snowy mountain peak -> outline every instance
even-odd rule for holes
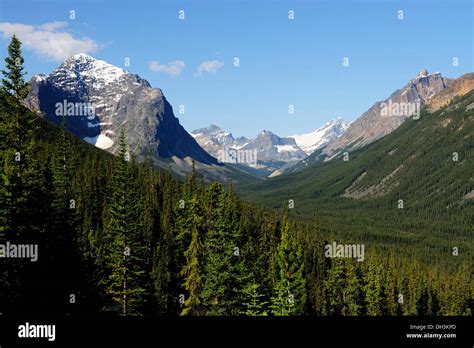
[[[59,68],[52,72],[52,74],[60,74],[64,72],[70,77],[75,77],[79,79],[94,79],[106,85],[114,82],[120,79],[123,75],[127,74],[124,70],[102,60],[99,60],[85,53],[80,53],[66,59]]]
[[[309,155],[310,154],[320,148],[324,146],[330,141],[335,138],[339,137],[345,132],[349,125],[348,123],[344,121],[341,117],[335,119],[327,122],[321,127],[312,132],[306,134],[298,135],[294,135],[290,137],[296,140],[295,141],[298,146]]]
[[[95,58],[85,53],[78,53],[66,59],[66,61],[71,60],[96,60]]]

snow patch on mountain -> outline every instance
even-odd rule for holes
[[[339,118],[330,121],[321,127],[312,132],[306,134],[298,135],[292,135],[291,138],[293,138],[298,146],[307,154],[309,155],[318,149],[324,146],[328,143],[333,139],[341,136],[348,128],[349,124],[339,117]]]
[[[90,144],[94,145],[99,148],[104,150],[109,148],[113,146],[114,142],[114,141],[103,134],[99,134],[98,136],[92,137],[84,137],[83,140]]]
[[[291,152],[295,152],[299,150],[300,149],[296,146],[292,145],[276,145],[278,153],[285,152],[283,151]]]

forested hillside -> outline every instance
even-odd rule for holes
[[[452,258],[452,247],[462,250],[458,256],[470,260],[473,253],[474,199],[474,90],[464,96],[456,98],[448,106],[433,113],[423,110],[419,120],[410,119],[391,134],[364,148],[350,153],[341,153],[339,157],[327,162],[309,165],[302,171],[239,187],[239,193],[245,198],[268,208],[280,208],[290,200],[294,200],[293,214],[305,218],[310,218],[316,210],[320,212],[324,230],[331,230],[340,237],[346,239],[363,240],[376,246],[385,247],[407,255],[415,255],[430,263],[458,266],[459,258]]]
[[[364,171],[356,165],[363,152],[355,153],[348,163],[334,165],[334,172],[318,179],[315,187],[306,171],[288,193],[279,193],[279,181],[269,190],[266,207],[257,207],[238,198],[231,184],[226,187],[219,183],[205,184],[195,172],[184,180],[177,180],[172,173],[153,168],[150,162],[136,163],[133,154],[129,154],[125,134],[121,133],[118,155],[114,157],[69,134],[64,128],[49,124],[22,104],[28,88],[23,79],[23,62],[19,41],[14,37],[10,45],[0,93],[1,179],[0,244],[39,244],[38,261],[7,257],[0,259],[0,311],[4,313],[34,312],[63,313],[108,313],[131,316],[226,315],[471,315],[473,310],[471,269],[461,247],[460,256],[452,256],[450,247],[445,253],[454,259],[449,270],[423,261],[421,248],[394,237],[391,230],[378,229],[378,237],[360,231],[351,238],[340,239],[348,218],[357,226],[365,226],[374,230],[384,222],[391,220],[396,227],[400,212],[380,216],[375,209],[387,209],[391,196],[383,196],[380,201],[349,200],[331,201],[328,197],[341,194]],[[465,202],[457,220],[443,222],[438,196],[409,203],[420,192],[414,191],[411,196],[404,196],[406,203],[404,226],[424,227],[416,216],[424,214],[423,201],[430,206],[426,217],[439,224],[439,230],[433,230],[433,241],[441,240],[441,232],[451,226],[467,227],[473,203]],[[364,260],[330,258],[325,256],[325,244],[346,241],[367,243]],[[413,169],[391,193],[395,198],[406,184],[421,188],[419,181],[432,182],[425,173]],[[314,206],[308,205],[304,212],[311,218],[301,219],[297,211],[317,195],[325,214],[313,214]],[[374,156],[371,163],[375,168],[360,184],[369,185],[385,174],[377,166],[381,160]],[[296,208],[276,212],[270,209],[294,198]],[[403,151],[408,151],[402,140],[394,153],[410,169]],[[472,150],[472,142],[464,141],[465,151],[459,150],[465,166],[472,166],[463,153]],[[372,145],[370,151],[381,148],[388,152],[396,149],[381,141]],[[394,241],[394,248],[377,247],[376,239]],[[469,236],[461,230],[455,237],[466,246]],[[464,172],[451,168],[452,178],[463,179]],[[464,192],[465,186],[459,181],[453,181],[457,192]],[[469,135],[466,123],[455,140]],[[458,149],[458,143],[446,148],[447,154]],[[348,210],[363,204],[368,205],[347,215]],[[432,140],[412,135],[421,144]],[[467,105],[471,94],[456,105]],[[448,127],[455,127],[458,121],[454,116]],[[440,164],[433,155],[432,169]],[[449,245],[449,234],[445,234],[444,245]],[[455,116],[471,118],[472,112]],[[410,230],[407,238],[419,238]],[[432,134],[442,141],[442,132]],[[352,179],[342,174],[348,171],[353,175]],[[412,128],[424,129],[421,122]],[[337,203],[328,215],[332,202]],[[396,132],[401,134],[408,124]]]

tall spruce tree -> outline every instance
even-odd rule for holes
[[[72,196],[72,184],[71,182],[74,170],[73,165],[73,155],[70,149],[70,145],[67,137],[66,122],[64,115],[61,121],[61,127],[58,136],[53,161],[53,186],[52,216],[51,220],[54,230],[55,238],[62,237],[68,239],[72,236],[64,236],[62,232],[68,232],[71,226],[72,214],[75,203]]]
[[[77,293],[79,289],[79,280],[77,274],[80,270],[80,259],[77,248],[74,219],[76,207],[76,201],[73,196],[72,185],[74,170],[74,156],[71,150],[71,144],[67,133],[65,117],[61,121],[61,125],[56,138],[52,163],[51,194],[47,195],[51,204],[45,215],[49,215],[48,228],[45,234],[42,262],[44,267],[48,270],[47,275],[43,275],[49,287],[50,305],[55,302],[58,309],[64,308],[66,294]],[[70,250],[66,254],[64,250]]]
[[[145,273],[146,266],[143,247],[140,242],[139,227],[137,223],[139,212],[138,200],[134,187],[130,169],[124,131],[120,133],[118,154],[115,163],[115,170],[113,180],[113,189],[108,209],[109,221],[107,228],[107,242],[104,255],[107,267],[107,275],[103,281],[107,298],[111,301],[106,309],[117,312],[124,316],[131,315],[141,315],[146,294]]]
[[[28,88],[24,80],[25,71],[20,41],[14,34],[8,46],[8,55],[5,59],[5,69],[1,71],[2,75],[0,90],[0,133],[2,141],[0,143],[0,164],[2,172],[0,183],[1,204],[0,219],[0,237],[14,243],[38,243],[39,234],[45,226],[36,224],[35,211],[38,207],[37,200],[34,196],[33,183],[35,175],[32,163],[34,154],[37,116],[23,105],[23,101],[28,94]],[[16,298],[24,293],[24,288],[19,283],[25,279],[25,270],[21,262],[11,259],[4,262],[3,280],[0,286],[0,291]],[[8,305],[12,301],[7,301]]]
[[[190,243],[187,249],[184,253],[185,259],[185,263],[180,273],[184,277],[183,288],[187,291],[180,315],[203,315],[202,294],[203,281],[202,272],[202,259],[203,249],[202,240],[204,220],[202,210],[196,196],[190,199],[190,222],[188,226],[191,230],[191,236]]]
[[[6,218],[5,224],[9,230],[8,240],[16,239],[25,237],[24,233],[28,228],[32,208],[31,203],[32,180],[33,174],[31,165],[35,140],[37,116],[23,105],[23,101],[28,94],[28,88],[24,78],[24,60],[22,54],[21,43],[14,34],[8,47],[8,55],[5,59],[5,70],[0,71],[3,76],[0,90],[2,107],[0,128],[2,136],[2,189],[5,193],[3,198],[5,202]]]
[[[376,316],[380,316],[386,314],[386,299],[385,295],[384,286],[385,279],[383,265],[379,262],[375,261],[377,256],[372,256],[369,261],[368,267],[367,271],[365,275],[365,285],[364,289],[367,313],[367,315]]]
[[[277,316],[296,315],[302,315],[306,304],[306,294],[304,273],[304,262],[302,250],[295,237],[290,229],[290,224],[287,216],[284,216],[281,228],[281,238],[277,250],[276,259],[278,272],[271,304],[272,313]]]
[[[329,270],[327,279],[324,282],[323,288],[324,290],[324,296],[326,304],[323,308],[323,315],[342,315],[344,308],[345,304],[344,297],[344,293],[346,286],[346,274],[347,272],[344,261],[340,259],[334,259],[331,263],[331,267]]]
[[[239,215],[235,197],[231,188],[228,194],[224,191],[221,184],[214,183],[210,185],[208,199],[212,201],[210,203],[211,209],[211,218],[209,227],[204,244],[205,251],[204,254],[204,285],[202,295],[207,315],[230,315],[239,313],[238,302],[238,298],[241,293],[243,266],[241,260],[239,243]]]
[[[160,216],[160,234],[158,238],[155,255],[154,254],[152,275],[154,288],[154,294],[156,307],[156,312],[161,315],[176,313],[178,301],[177,299],[179,295],[176,284],[178,280],[177,258],[174,256],[177,250],[177,245],[175,241],[175,219],[173,205],[173,198],[174,194],[172,184],[166,184],[162,193],[162,201],[161,205],[162,209]]]
[[[347,272],[346,279],[346,286],[343,292],[344,307],[341,314],[348,316],[359,316],[363,314],[364,307],[363,286],[363,275],[360,267],[354,264],[353,260],[346,261],[346,268]]]

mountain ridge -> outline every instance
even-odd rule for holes
[[[406,106],[411,107],[419,114],[421,106],[427,103],[429,99],[447,87],[454,79],[442,77],[439,72],[429,74],[426,69],[422,69],[414,79],[409,80],[407,84],[403,87],[394,91],[390,96],[383,100],[375,102],[370,108],[354,121],[350,125],[343,135],[330,141],[323,151],[323,155],[327,158],[331,158],[336,154],[342,150],[353,150],[361,147],[381,138],[400,126],[406,120],[414,115],[408,110],[399,110]],[[387,111],[392,111],[392,106],[400,107],[397,114],[385,113],[388,105],[390,109]]]

